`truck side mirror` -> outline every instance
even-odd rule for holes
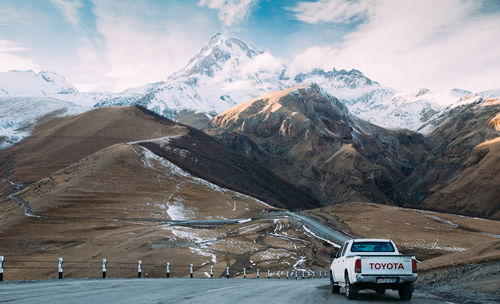
[[[329,254],[330,258],[335,259],[336,257],[336,253],[332,252]]]

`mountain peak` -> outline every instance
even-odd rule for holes
[[[312,132],[317,132],[329,137],[334,137],[343,142],[352,142],[351,132],[355,127],[355,123],[347,108],[336,98],[327,94],[315,83],[303,83],[295,87],[270,93],[241,104],[226,111],[213,118],[211,122],[211,128],[228,128],[245,134],[250,133],[263,137],[274,137],[284,143],[297,142],[309,137]]]
[[[210,38],[206,46],[203,47],[198,54],[193,57],[188,63],[185,68],[169,77],[170,78],[176,78],[179,76],[192,76],[196,74],[210,77],[214,77],[216,72],[222,70],[226,62],[232,60],[237,64],[246,60],[251,59],[264,52],[258,50],[239,39],[227,36],[221,33],[218,33]]]

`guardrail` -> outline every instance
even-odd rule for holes
[[[252,278],[261,279],[261,271],[267,272],[266,279],[299,279],[328,278],[327,271],[320,270],[317,277],[316,271],[308,269],[302,269],[270,268],[262,269],[258,267],[254,267],[238,269],[227,267],[221,270],[220,276],[215,274],[216,269],[214,265],[210,265],[206,263],[198,266],[191,264],[181,265],[168,262],[158,264],[148,263],[143,263],[142,259],[136,262],[110,261],[105,258],[100,261],[91,261],[65,260],[61,257],[56,260],[33,260],[5,259],[4,256],[0,256],[0,283],[8,276],[3,274],[9,269],[45,270],[48,271],[52,270],[58,274],[58,278],[62,280],[64,277],[64,270],[68,269],[72,271],[91,270],[96,270],[96,276],[101,270],[102,279],[106,279],[109,271],[112,275],[114,270],[137,270],[137,278],[144,278],[143,274],[144,270],[151,271],[156,269],[163,268],[164,270],[162,277],[168,278],[175,277],[204,278],[212,278],[216,277],[227,278]],[[173,270],[176,271],[174,276]]]

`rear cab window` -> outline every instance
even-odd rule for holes
[[[391,242],[382,241],[380,242],[374,241],[370,242],[354,242],[351,247],[351,252],[395,252],[395,248]]]

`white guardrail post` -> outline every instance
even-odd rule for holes
[[[3,280],[4,264],[4,256],[0,256],[0,282],[4,281]]]
[[[142,276],[142,262],[140,259],[138,262],[138,278],[141,278]]]
[[[190,264],[190,278],[193,278],[193,264]]]
[[[226,269],[226,278],[229,279],[230,277],[230,270],[229,265]]]
[[[277,279],[280,279],[280,272],[278,269],[277,274]]]
[[[302,279],[306,278],[305,277],[305,272],[303,269],[302,274]]]
[[[102,278],[105,279],[106,277],[106,270],[107,272],[106,266],[107,262],[106,258],[103,258],[102,263]]]
[[[170,264],[168,261],[166,264],[166,275],[168,279],[170,276]]]
[[[298,270],[295,270],[295,278],[297,281],[298,277]]]
[[[63,259],[61,256],[58,260],[58,267],[59,279],[63,279]]]
[[[246,278],[246,269],[244,266],[243,271],[243,278]]]
[[[215,266],[211,265],[210,270],[210,277],[213,278],[214,274],[214,267]]]
[[[257,268],[257,279],[261,278],[260,277],[260,270],[261,269]]]
[[[270,271],[268,268],[267,274],[267,278],[270,279]]]

